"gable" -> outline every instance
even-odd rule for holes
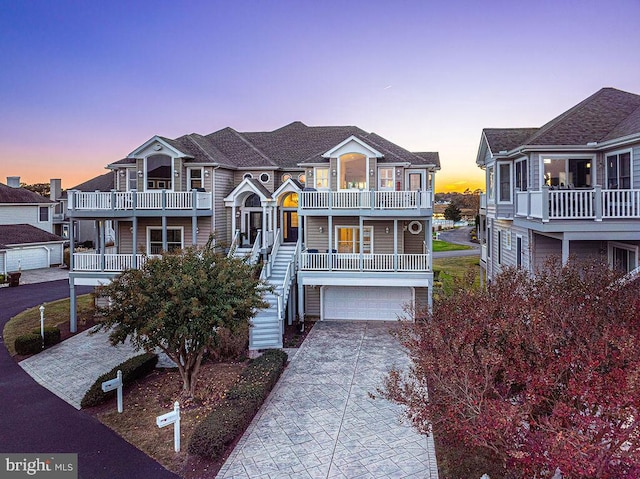
[[[348,153],[358,153],[370,157],[382,158],[384,155],[369,145],[354,136],[351,136],[322,155],[325,158],[336,158]]]
[[[133,158],[143,158],[151,155],[160,154],[168,155],[172,157],[180,157],[191,156],[187,153],[182,151],[175,146],[175,142],[173,141],[156,135],[140,146],[129,154],[128,157]]]

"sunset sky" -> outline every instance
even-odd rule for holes
[[[437,192],[483,187],[483,174],[474,164],[482,127],[537,127],[606,85],[640,94],[640,0],[442,1],[141,1],[0,1],[0,182],[13,175],[28,183],[48,182],[50,178],[61,178],[66,189],[105,172],[104,165],[124,157],[155,134],[171,137],[193,132],[206,134],[227,126],[243,131],[268,131],[298,120],[310,125],[354,125],[376,133],[412,151],[439,151],[443,170],[436,176]]]

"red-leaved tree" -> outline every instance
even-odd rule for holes
[[[640,280],[624,281],[621,274],[600,263],[579,263],[571,261],[565,266],[550,263],[534,276],[515,270],[506,270],[485,290],[460,288],[437,300],[431,315],[424,311],[414,313],[416,321],[403,327],[398,334],[414,363],[407,373],[391,371],[382,392],[386,397],[406,406],[406,412],[415,427],[424,432],[435,430],[449,444],[458,443],[487,450],[513,475],[525,478],[551,478],[558,467],[565,478],[596,479],[640,478]]]

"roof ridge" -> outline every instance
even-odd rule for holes
[[[640,105],[635,109],[633,110],[627,115],[619,122],[614,125],[604,138],[607,138],[611,132],[615,131],[618,126],[625,122],[633,115],[637,112],[640,111]],[[640,96],[640,95],[636,95],[639,96]]]
[[[192,135],[197,135],[196,133],[192,133],[187,135],[186,136],[190,142],[194,144],[203,154],[213,162],[215,162],[215,159],[211,157],[211,156],[193,137],[192,139]],[[203,135],[198,135],[201,136]]]

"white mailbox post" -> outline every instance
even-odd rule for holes
[[[174,410],[170,412],[160,416],[156,417],[156,423],[159,428],[174,424],[174,448],[175,452],[180,452],[180,407],[177,401],[174,404]]]
[[[122,391],[123,389],[122,374],[121,370],[118,370],[116,378],[102,383],[102,388],[103,392],[108,392],[117,389],[117,403],[118,413],[123,413],[123,402]]]
[[[39,308],[40,314],[41,332],[42,344],[42,348],[43,350],[45,346],[44,344],[45,340],[44,339],[44,312],[45,308],[43,303]]]

